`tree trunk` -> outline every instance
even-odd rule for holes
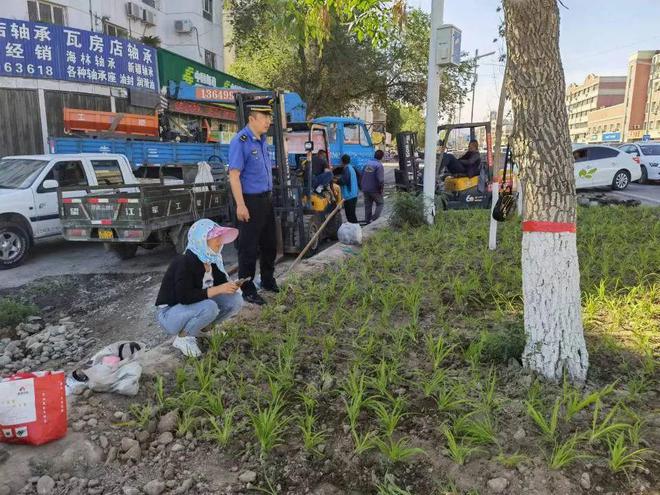
[[[576,207],[574,174],[565,97],[565,83],[559,48],[559,10],[556,0],[504,0],[505,23],[508,63],[507,93],[511,101],[514,114],[513,146],[514,158],[521,166],[524,205],[522,255],[524,322],[527,341],[523,356],[524,365],[551,380],[561,380],[564,371],[572,381],[585,381],[588,368],[588,356],[584,340],[581,311],[579,270],[575,235]]]
[[[505,105],[507,97],[506,90],[506,85],[508,69],[508,56],[505,62],[505,68],[499,99],[496,121],[495,132],[495,141],[494,160],[493,175],[495,178],[502,167],[502,156],[501,149],[502,143],[503,121]]]

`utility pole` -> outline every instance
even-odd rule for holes
[[[426,114],[423,193],[426,212],[426,219],[429,224],[434,223],[435,213],[436,158],[437,144],[437,134],[439,99],[440,68],[437,63],[436,59],[438,31],[443,22],[444,0],[433,0],[431,11],[431,27],[429,47]]]
[[[479,56],[479,49],[475,50],[474,63],[474,67],[472,87],[471,115],[470,120],[471,123],[474,122],[474,113],[475,95],[476,89],[477,77],[478,60],[485,57],[496,54],[494,52],[490,52]]]

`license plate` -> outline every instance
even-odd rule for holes
[[[113,239],[113,230],[111,229],[99,229],[98,234],[99,239],[103,239],[105,240],[109,239]]]

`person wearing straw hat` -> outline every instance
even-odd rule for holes
[[[165,274],[156,300],[158,323],[165,332],[175,337],[172,345],[188,357],[197,357],[202,354],[197,343],[197,338],[202,330],[213,323],[225,320],[237,314],[241,309],[243,301],[239,287],[236,283],[230,281],[225,271],[221,255],[222,245],[232,243],[239,235],[238,229],[221,226],[208,219],[200,219],[193,224],[189,231],[186,251],[172,260]]]
[[[247,125],[231,140],[229,151],[229,178],[232,192],[236,205],[236,213],[240,235],[238,250],[239,278],[248,280],[242,287],[243,297],[246,302],[261,305],[265,304],[265,300],[259,295],[253,281],[255,274],[257,257],[260,263],[261,288],[268,291],[279,292],[274,273],[277,248],[276,227],[272,196],[273,183],[272,166],[267,143],[267,133],[272,122],[272,105],[254,104],[246,106],[249,112]]]

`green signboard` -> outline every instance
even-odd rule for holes
[[[183,81],[191,85],[202,85],[221,88],[238,87],[246,89],[261,89],[259,87],[225,73],[216,70],[187,58],[181,56],[167,50],[158,48],[158,64],[160,84],[165,86],[171,81],[178,82]]]

